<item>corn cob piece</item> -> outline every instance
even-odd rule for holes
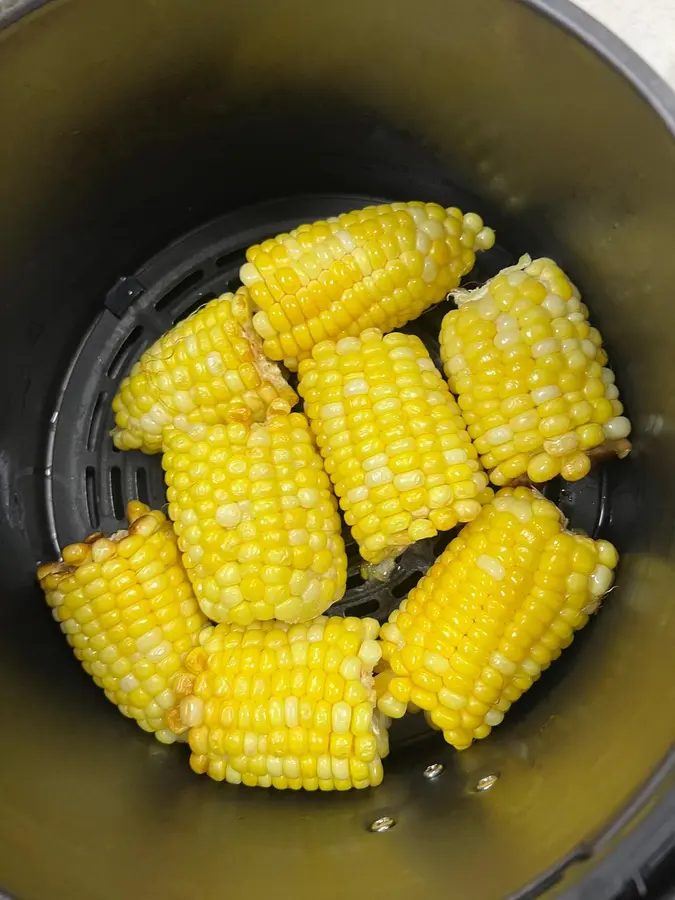
[[[503,271],[479,290],[454,294],[459,308],[445,315],[440,336],[441,355],[452,392],[456,394],[468,428],[493,483],[501,486],[525,474],[534,482],[544,482],[558,475],[571,482],[585,476],[591,467],[589,452],[608,441],[624,440],[630,432],[630,422],[623,414],[613,372],[608,368],[600,333],[588,323],[588,309],[581,301],[577,290],[554,261],[524,257],[517,266]]]
[[[194,674],[192,690],[172,714],[173,727],[180,733],[187,732],[193,770],[216,780],[251,786],[330,791],[379,785],[383,776],[381,760],[388,753],[387,718],[376,710],[372,672],[382,653],[376,639],[380,627],[375,619],[320,617],[309,623],[290,626],[277,622],[256,623],[247,627],[220,625],[205,630],[200,637],[201,647],[190,652],[186,665]]]
[[[169,514],[174,523],[184,562],[202,609],[213,621],[247,625],[256,620],[277,618],[286,622],[304,621],[322,613],[344,594],[347,563],[337,505],[305,417],[278,402],[265,424],[232,423],[228,425],[184,424],[184,430],[168,429],[163,460],[168,488]]]
[[[85,542],[65,546],[62,553],[63,562],[40,565],[37,576],[53,615],[85,670],[125,716],[135,719],[140,727],[165,743],[172,743],[177,737],[168,726],[167,713],[179,702],[181,681],[188,675],[183,663],[188,652],[198,645],[199,632],[208,622],[199,609],[180,559],[173,529],[163,514],[136,501],[128,505],[129,529],[106,538],[99,533],[91,535]]]
[[[297,401],[297,395],[286,382],[277,365],[264,356],[257,336],[251,325],[251,306],[247,291],[241,288],[236,295],[226,294],[210,302],[164,335],[144,353],[124,380],[113,402],[116,424],[112,437],[115,444],[121,450],[140,449],[147,453],[161,452],[164,428],[172,424],[176,416],[186,416],[189,421],[200,421],[213,424],[231,419],[263,421],[270,403],[280,398],[292,407]]]
[[[369,207],[301,227],[249,248],[239,276],[259,309],[252,322],[263,340],[263,350],[272,359],[283,360],[288,368],[295,370],[300,359],[307,358],[316,342],[357,334],[373,325],[386,332],[399,328],[445,297],[475,265],[475,251],[493,247],[495,235],[474,212],[463,215],[458,208],[444,208],[434,203],[410,202]]]
[[[476,452],[465,429],[459,409],[419,337],[395,332],[383,337],[379,329],[368,329],[358,337],[341,338],[337,343],[326,341],[314,346],[311,359],[301,362],[299,391],[348,524],[365,560],[376,565],[401,553],[407,545],[474,518],[480,510],[480,502],[492,495],[484,493],[489,479],[480,469]]]
[[[433,725],[443,731],[446,741],[458,749],[467,748],[473,740],[486,737],[510,707],[573,640],[574,632],[583,627],[611,585],[618,556],[612,544],[565,532],[560,511],[535,491],[520,487],[502,489],[474,521],[464,528],[381,629],[383,660],[390,668],[377,677],[380,710],[390,717],[402,717],[410,701],[423,710]]]

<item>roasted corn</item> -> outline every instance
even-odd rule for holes
[[[453,541],[381,629],[383,659],[389,668],[376,677],[379,710],[394,718],[402,716],[410,703],[424,710],[431,723],[443,731],[446,741],[458,749],[467,748],[474,739],[486,737],[510,707],[573,640],[574,632],[583,627],[611,585],[618,556],[612,544],[565,532],[560,510],[533,490],[522,487],[503,489]]]
[[[474,518],[480,512],[480,504],[493,493],[486,490],[488,480],[480,466],[457,405],[419,337],[395,332],[384,336],[378,329],[368,329],[357,336],[322,342],[313,347],[312,358],[300,363],[298,389],[345,517],[364,559],[376,565],[401,553],[407,545]]]
[[[252,321],[263,341],[264,352],[273,360],[283,360],[289,369],[296,369],[299,360],[308,357],[316,342],[357,334],[373,325],[386,332],[400,327],[443,299],[449,290],[458,287],[461,277],[474,267],[475,251],[488,249],[494,245],[494,232],[474,213],[463,214],[458,208],[444,208],[434,203],[409,202],[369,207],[298,228],[250,248],[240,276],[258,310]]]
[[[178,709],[172,713],[172,725],[179,734],[187,733],[191,752],[190,765],[194,771],[220,781],[252,786],[329,791],[377,786],[383,778],[381,759],[388,753],[387,718],[376,710],[372,672],[382,653],[377,639],[379,624],[373,619],[319,617],[310,623],[290,626],[277,622],[256,623],[247,627],[220,625],[202,631],[201,647],[190,652],[186,663],[193,676]]]
[[[107,538],[95,533],[84,542],[66,546],[62,553],[63,562],[40,565],[37,575],[53,615],[85,670],[125,716],[135,719],[140,727],[165,743],[176,741],[176,734],[168,728],[167,714],[179,701],[182,681],[188,674],[183,663],[188,652],[198,645],[199,632],[208,622],[200,611],[180,559],[173,529],[163,514],[136,501],[128,506],[129,529]]]
[[[272,407],[266,423],[217,425],[182,423],[183,428],[167,429],[163,462],[168,487],[169,515],[174,522],[184,562],[202,609],[213,621],[248,625],[255,620],[277,619],[297,623],[322,613],[344,594],[347,562],[336,503],[305,416],[291,411],[280,401]]]
[[[144,353],[123,381],[113,403],[116,425],[113,434],[113,442],[121,450],[140,449],[147,453],[162,452],[164,427],[171,425],[178,415],[189,420],[213,424],[231,419],[263,421],[270,403],[279,398],[294,406],[297,396],[284,379],[277,365],[263,356],[259,340],[251,325],[251,306],[247,291],[241,288],[236,295],[226,294],[210,302],[169,331]]]
[[[624,452],[631,448],[625,440],[630,432],[630,421],[624,416],[613,371],[606,367],[607,358],[599,331],[588,323],[588,310],[575,287],[555,263],[547,259],[530,260],[525,256],[519,265],[504,271],[476,291],[455,293],[458,308],[445,315],[440,336],[441,355],[452,392],[456,394],[471,436],[494,485],[504,485],[525,474],[534,482],[545,482],[558,475],[571,482],[586,476],[591,466],[588,452],[608,441],[621,441]]]

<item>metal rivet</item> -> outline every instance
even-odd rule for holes
[[[396,825],[396,821],[392,817],[385,815],[377,818],[368,826],[368,830],[374,833],[380,833],[387,832]]]
[[[478,781],[475,788],[476,792],[484,792],[489,790],[495,785],[499,778],[499,774],[492,774],[485,776]]]
[[[442,763],[434,763],[436,764],[431,764],[426,767],[423,772],[424,777],[430,780],[434,779],[441,775],[445,768]]]

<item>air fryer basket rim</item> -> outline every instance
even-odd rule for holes
[[[528,900],[549,894],[569,900],[613,900],[633,885],[640,896],[645,896],[656,873],[663,874],[664,862],[675,854],[675,745],[638,793],[611,825],[592,840],[579,844],[551,868],[513,895],[511,900]],[[621,74],[653,109],[675,137],[675,94],[661,77],[620,39],[569,0],[518,0],[524,5],[549,18],[588,46],[607,63]],[[49,4],[52,0],[0,0],[0,30],[12,25],[25,16]],[[0,900],[12,900],[11,896],[0,891]]]

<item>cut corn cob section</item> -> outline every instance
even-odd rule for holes
[[[173,726],[180,734],[187,731],[193,770],[216,780],[251,786],[330,791],[377,786],[383,777],[381,759],[388,753],[387,719],[376,710],[372,672],[382,653],[376,639],[380,627],[375,619],[317,617],[314,621],[290,627],[280,622],[260,622],[247,627],[220,625],[204,630],[200,639],[202,647],[191,652],[186,663],[194,676],[192,689],[172,715]]]
[[[547,258],[533,261],[524,256],[518,265],[499,274],[479,290],[454,294],[459,308],[445,315],[440,336],[441,355],[452,392],[456,394],[470,433],[494,484],[503,485],[526,473],[532,482],[544,482],[558,475],[571,482],[585,476],[591,467],[589,452],[605,442],[621,440],[627,453],[630,424],[623,411],[613,373],[608,367],[600,333],[588,323],[588,309],[580,300],[579,292],[556,264]]]
[[[287,622],[303,621],[323,612],[344,594],[347,562],[336,501],[304,415],[290,412],[280,401],[271,408],[267,423],[216,425],[182,423],[183,429],[168,429],[163,460],[168,488],[169,514],[174,523],[183,558],[202,610],[214,621],[247,625],[254,621],[277,618]]]
[[[611,585],[618,556],[612,544],[565,532],[560,511],[535,491],[520,487],[503,489],[454,540],[381,629],[383,659],[390,667],[376,678],[380,710],[390,717],[402,717],[410,701],[425,711],[432,724],[443,731],[446,740],[458,749],[465,749],[475,739],[486,737],[507,711],[573,639],[574,632],[583,627]]]
[[[263,421],[270,403],[279,398],[293,406],[297,400],[296,394],[286,382],[277,366],[264,356],[258,338],[251,325],[251,306],[247,291],[241,288],[236,295],[226,294],[212,301],[173,328],[144,353],[123,381],[113,404],[116,426],[113,432],[113,442],[121,450],[140,449],[147,453],[161,452],[164,428],[172,424],[176,416],[186,416],[189,421],[201,421],[213,424],[230,419]]]
[[[110,539],[94,533],[84,542],[67,546],[62,551],[63,562],[40,565],[37,575],[53,615],[85,670],[125,716],[135,719],[140,727],[165,743],[175,742],[176,736],[167,723],[168,712],[179,702],[181,682],[189,674],[182,664],[188,652],[198,645],[198,633],[208,622],[200,610],[180,560],[173,529],[163,514],[135,501],[128,505],[129,530],[115,533]]]
[[[359,336],[317,343],[310,358],[300,363],[298,388],[347,522],[365,560],[376,565],[401,553],[407,545],[474,518],[480,510],[480,503],[493,494],[486,490],[488,478],[481,470],[457,405],[419,337],[395,332],[384,336],[378,329],[368,329]]]
[[[271,359],[282,360],[293,370],[301,359],[308,357],[313,346],[322,340],[357,334],[373,325],[387,332],[400,327],[446,296],[474,266],[475,251],[488,249],[494,245],[494,234],[474,212],[463,215],[458,208],[444,208],[434,203],[409,202],[369,207],[298,228],[250,248],[239,276],[259,309],[252,322],[263,340],[264,351]]]

